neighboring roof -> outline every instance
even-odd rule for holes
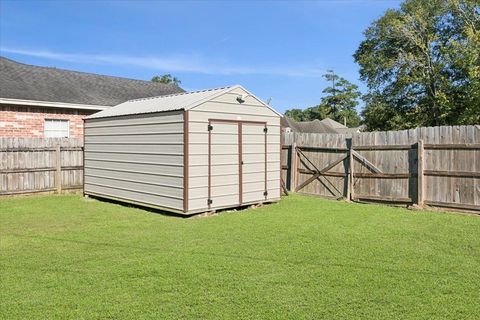
[[[320,122],[325,124],[331,127],[331,128],[338,129],[347,129],[348,127],[334,120],[329,118],[326,118],[320,121]]]
[[[329,118],[324,119],[320,121],[334,129],[337,133],[344,134],[351,134],[357,132],[363,131],[365,127],[364,126],[354,127],[350,128],[336,121]]]
[[[362,125],[358,127],[348,128],[343,128],[335,129],[338,133],[343,134],[350,134],[359,132],[363,132],[365,130],[365,126],[363,125]]]
[[[297,122],[287,117],[282,117],[282,126],[291,128],[291,130],[295,132],[316,133],[337,133],[335,130],[326,124],[321,122],[320,120],[316,119],[312,121],[307,121]]]
[[[0,56],[0,98],[43,101],[77,104],[84,105],[113,106],[128,100],[183,92],[184,90],[172,84],[164,84],[141,80],[136,80],[60,69],[49,67],[43,67],[24,64]]]
[[[214,98],[237,88],[241,88],[246,91],[246,90],[239,85],[189,92],[139,99],[132,100],[125,102],[113,107],[94,114],[87,117],[88,119],[108,117],[127,115],[151,113],[179,110],[188,110],[193,108],[204,102]],[[277,112],[267,105],[263,104],[277,114]],[[256,99],[262,102],[257,97]]]
[[[362,127],[350,128],[343,125],[338,122],[328,118],[321,120],[316,119],[312,121],[304,121],[298,122],[288,117],[284,116],[281,120],[282,127],[289,127],[293,132],[308,133],[327,133],[346,134],[350,134],[361,131]]]

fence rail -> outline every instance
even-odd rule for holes
[[[284,133],[282,151],[282,178],[287,189],[294,191],[333,198],[346,198],[352,200],[362,200],[436,206],[480,212],[480,126],[456,126],[452,127],[431,127],[400,131],[357,133],[352,135],[326,134]],[[0,138],[0,195],[4,195],[51,191],[59,192],[71,189],[81,189],[83,185],[83,141],[79,139]]]
[[[430,127],[399,131],[358,133],[352,135],[330,134],[284,133],[284,144],[282,148],[282,176],[289,190],[326,197],[408,204],[427,205],[458,209],[480,211],[480,126]]]
[[[62,190],[81,189],[83,186],[83,141],[79,139],[51,138],[47,139],[27,138],[0,138],[0,195],[10,195],[43,192],[62,192]]]

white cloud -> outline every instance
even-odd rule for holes
[[[298,77],[319,77],[326,71],[317,67],[300,66],[296,67],[274,66],[265,66],[261,67],[253,66],[243,66],[207,61],[194,56],[159,57],[157,56],[132,56],[109,54],[103,54],[63,53],[46,50],[30,50],[15,48],[1,47],[0,52],[3,52],[49,59],[53,60],[71,62],[91,64],[127,65],[170,72],[185,72],[215,75],[272,75]]]

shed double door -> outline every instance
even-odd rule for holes
[[[264,201],[267,196],[266,183],[267,173],[267,156],[266,151],[267,135],[266,122],[254,122],[223,120],[209,120],[209,130],[208,201],[209,207],[224,207]]]

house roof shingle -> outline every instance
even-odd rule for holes
[[[24,64],[0,56],[0,98],[30,100],[102,106],[112,106],[133,99],[164,95],[184,92],[184,90],[172,84],[164,84],[148,81],[138,80],[80,72],[47,67],[43,67]]]

